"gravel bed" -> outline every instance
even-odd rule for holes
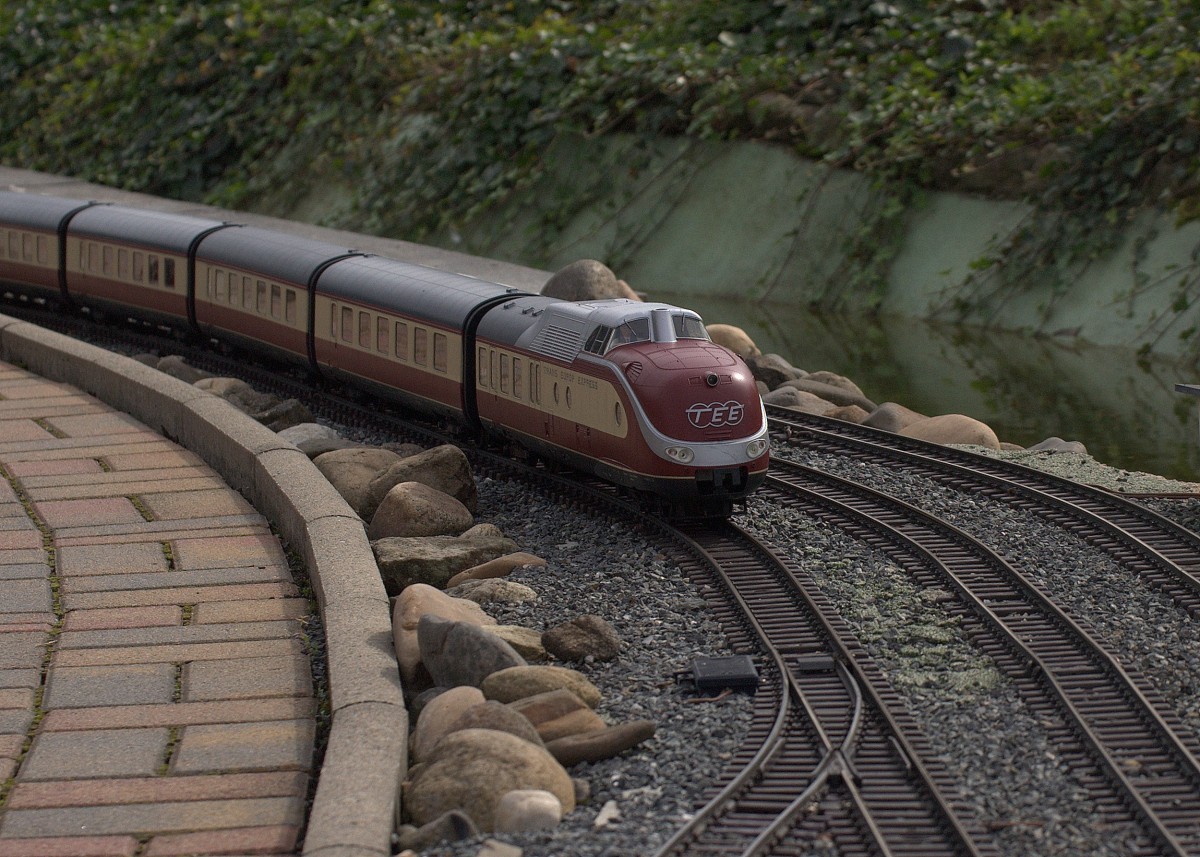
[[[547,560],[547,568],[519,570],[508,579],[528,585],[540,594],[537,602],[524,605],[484,605],[503,624],[516,624],[541,630],[588,612],[612,622],[625,644],[618,661],[576,665],[603,693],[598,712],[611,723],[647,718],[657,723],[656,737],[618,758],[575,766],[569,773],[588,782],[591,797],[552,831],[493,837],[523,848],[525,856],[649,855],[663,845],[695,807],[698,799],[718,778],[727,760],[735,753],[751,719],[753,698],[738,693],[715,702],[698,702],[694,691],[676,681],[675,672],[688,669],[694,656],[730,654],[724,634],[684,575],[633,529],[579,513],[560,504],[530,496],[527,490],[508,482],[481,479],[479,519],[495,524],[523,548]],[[475,857],[484,838],[425,849],[423,855]],[[621,819],[598,830],[592,827],[600,808],[615,800]]]

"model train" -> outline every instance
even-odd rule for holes
[[[626,300],[571,302],[279,232],[203,218],[33,194],[0,192],[0,279],[10,288],[95,312],[113,311],[303,361],[315,372],[345,379],[388,397],[644,494],[672,515],[726,515],[763,481],[768,465],[767,423],[754,380],[742,359],[711,341],[698,314],[675,306]]]

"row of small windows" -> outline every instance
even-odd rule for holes
[[[176,260],[171,257],[89,241],[81,241],[79,247],[79,268],[83,272],[129,282],[173,289],[176,285]]]
[[[212,302],[226,304],[292,324],[297,322],[298,295],[296,290],[276,283],[213,267],[209,272],[207,288],[208,299]]]
[[[431,366],[437,372],[448,372],[448,335],[422,326],[394,320],[389,317],[350,307],[331,307],[330,336],[347,343],[355,343],[362,348],[394,357],[402,362],[409,362],[422,367]]]
[[[51,264],[52,255],[51,240],[49,236],[14,230],[0,230],[0,258],[15,261],[47,265]]]

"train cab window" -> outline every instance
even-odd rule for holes
[[[294,324],[297,320],[297,296],[294,290],[288,289],[285,295],[285,320],[289,323]]]
[[[271,306],[270,313],[272,318],[279,319],[282,315],[282,292],[281,287],[277,284],[271,283]]]
[[[615,328],[608,344],[609,349],[622,345],[650,341],[649,319],[644,317],[628,320]]]
[[[711,340],[704,325],[700,319],[694,316],[675,314],[672,319],[675,334],[678,339],[690,339]]]
[[[513,396],[518,399],[522,398],[523,364],[521,359],[513,357]]]
[[[485,346],[479,346],[477,354],[477,382],[480,387],[486,388],[490,388],[490,366],[488,350]]]
[[[353,342],[353,310],[348,307],[342,307],[341,312],[341,339],[346,342]]]
[[[166,288],[174,289],[175,285],[175,260],[171,258],[164,258],[163,271],[163,283]]]
[[[160,269],[158,256],[151,254],[147,258],[147,275],[148,283],[156,286],[159,282],[159,273]]]
[[[242,276],[242,309],[253,310],[255,301],[255,292],[254,281],[248,276]]]
[[[505,354],[500,356],[500,391],[505,394],[509,393],[511,389],[511,358]]]
[[[362,347],[369,348],[371,343],[371,315],[363,310],[358,313],[358,344]]]
[[[390,349],[389,335],[390,331],[390,323],[388,319],[382,316],[377,318],[376,327],[376,350],[380,353],[387,354]]]
[[[130,280],[130,255],[128,249],[119,249],[117,256],[117,275],[119,279],[126,281]]]
[[[395,335],[394,340],[394,355],[400,360],[406,362],[409,358],[409,348],[408,325],[402,322],[396,322],[394,330]]]
[[[420,327],[415,327],[413,333],[413,360],[416,365],[423,366],[428,365],[428,330]]]
[[[612,328],[604,325],[599,325],[588,338],[584,346],[586,352],[597,354],[602,354],[606,352],[608,340],[612,333]]]
[[[140,283],[144,281],[145,271],[145,255],[137,250],[132,253],[132,278],[135,282]]]
[[[433,336],[433,367],[435,371],[444,372],[448,371],[448,343],[446,335],[435,332]]]
[[[43,235],[39,235],[36,240],[37,242],[37,260],[39,264],[49,264],[50,260],[49,243],[47,237]]]

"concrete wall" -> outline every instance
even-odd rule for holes
[[[787,307],[836,303],[850,309],[876,307],[883,313],[925,318],[940,315],[953,298],[970,294],[964,286],[973,264],[1029,215],[1027,205],[947,193],[929,193],[900,216],[901,231],[881,291],[870,291],[862,281],[863,258],[851,250],[856,240],[871,245],[861,232],[875,208],[888,202],[861,174],[824,169],[781,148],[762,144],[607,138],[595,141],[563,136],[547,151],[545,176],[530,191],[483,218],[437,237],[437,243],[552,270],[578,258],[599,258],[635,287],[652,295],[735,297]],[[967,321],[1020,331],[1063,332],[1099,345],[1146,346],[1165,357],[1192,353],[1193,339],[1179,335],[1200,322],[1200,301],[1179,300],[1183,278],[1200,276],[1192,256],[1200,245],[1200,222],[1178,228],[1166,213],[1141,217],[1118,247],[1070,276],[1065,290],[1053,288],[1053,271],[1038,273],[967,314]],[[1144,279],[1142,291],[1135,299],[1134,259],[1144,241],[1137,268]]]

